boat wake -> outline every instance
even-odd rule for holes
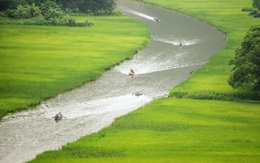
[[[133,60],[127,61],[120,65],[121,66],[114,67],[116,68],[114,69],[123,74],[128,74],[129,70],[129,68],[133,68],[135,72],[136,75],[145,74],[162,71],[187,67],[196,66],[200,66],[205,64],[208,62],[203,62],[195,60],[191,57],[189,57],[189,53],[186,51],[179,50],[181,51],[170,52],[166,54],[165,52],[158,53],[152,54],[151,53],[152,57],[143,57],[142,54],[138,54]]]
[[[113,97],[102,99],[97,99],[95,100],[78,102],[68,106],[58,106],[50,108],[50,109],[45,107],[47,106],[42,106],[42,107],[44,111],[44,115],[46,118],[50,118],[56,113],[62,111],[63,115],[67,118],[70,119],[88,116],[104,114],[108,114],[112,112],[122,112],[120,111],[126,112],[134,110],[136,107],[136,105],[141,106],[153,100],[149,97],[144,95],[138,97],[131,94],[127,94],[121,96]]]
[[[120,8],[124,8],[124,10],[125,12],[139,16],[149,20],[155,21],[155,17],[153,17],[143,13],[129,9],[124,7],[120,7]]]
[[[197,44],[200,41],[197,39],[192,39],[188,40],[176,38],[161,38],[153,36],[152,38],[154,41],[163,42],[169,44],[175,45],[176,46],[180,46],[181,43],[181,46],[188,46]]]

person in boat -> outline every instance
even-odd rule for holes
[[[135,92],[131,95],[140,96],[143,94],[141,92],[137,91]]]
[[[60,112],[53,117],[55,120],[61,120],[63,117],[62,113]]]
[[[133,69],[132,68],[129,70],[129,74],[128,74],[130,78],[133,78],[134,74],[135,74]]]
[[[155,17],[154,16],[154,20],[157,22],[161,21],[158,19],[160,18]]]

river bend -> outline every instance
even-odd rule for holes
[[[105,73],[96,81],[87,83],[79,88],[60,95],[43,103],[32,110],[25,111],[4,117],[0,125],[0,162],[7,163],[11,162],[16,163],[24,162],[33,159],[38,154],[48,150],[58,149],[63,145],[76,140],[81,137],[98,131],[112,123],[114,119],[130,112],[157,98],[163,97],[167,96],[169,90],[192,75],[191,72],[195,71],[207,63],[211,55],[219,51],[225,43],[225,35],[208,25],[195,19],[189,17],[175,12],[133,1],[123,0],[117,0],[118,8],[122,9],[124,13],[142,21],[151,29],[151,44],[145,49],[136,54],[133,60],[127,61]],[[62,112],[65,117],[62,121],[57,123],[51,118],[59,112]],[[132,81],[127,75],[130,68],[134,69],[135,75]],[[132,94],[137,91],[141,92],[142,96],[136,96]],[[161,20],[156,23],[155,18],[156,17]],[[182,46],[178,46],[181,42]]]

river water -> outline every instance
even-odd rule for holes
[[[154,99],[167,96],[169,90],[192,75],[194,71],[207,63],[211,55],[219,51],[225,43],[225,35],[208,25],[187,16],[160,8],[131,1],[125,0],[117,0],[118,8],[122,9],[125,13],[145,23],[151,29],[151,43],[147,48],[141,51],[135,56],[133,60],[127,61],[107,72],[100,78],[96,81],[90,82],[79,88],[69,92],[61,94],[54,98],[43,103],[32,110],[25,111],[4,117],[0,125],[0,162],[7,163],[18,163],[27,161],[33,159],[38,154],[48,150],[58,149],[63,145],[76,140],[81,137],[98,131],[103,128],[111,124],[116,118],[126,114],[148,103]],[[55,122],[52,117],[60,111],[66,117],[59,122]],[[134,68],[135,73],[133,80],[127,75],[130,68]],[[141,97],[132,94],[137,91],[142,93]],[[154,17],[160,18],[159,22],[154,21]],[[179,45],[181,41],[182,46]]]

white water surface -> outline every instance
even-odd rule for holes
[[[122,9],[127,13],[129,13],[134,14],[143,18],[147,18],[146,19],[155,21],[154,17],[155,19],[155,17],[150,16],[146,14],[132,10],[128,8],[124,7],[121,6]]]

